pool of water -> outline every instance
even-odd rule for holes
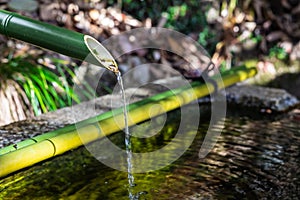
[[[203,160],[198,157],[199,150],[208,127],[208,121],[201,120],[196,137],[188,150],[176,161],[162,169],[146,173],[134,174],[135,186],[129,189],[135,194],[137,199],[279,199],[297,199],[300,195],[300,155],[300,114],[295,110],[287,114],[272,116],[268,115],[260,116],[242,115],[229,108],[225,123],[225,127],[211,152]],[[107,167],[92,156],[86,148],[82,147],[72,151],[16,173],[0,180],[0,199],[128,199],[128,186],[127,173],[118,171]],[[138,152],[153,151],[169,143],[172,139],[180,122],[177,116],[180,115],[180,110],[168,113],[166,122],[160,133],[152,137],[140,139],[133,138],[133,151]],[[109,139],[124,149],[124,139],[123,134],[116,134]],[[147,130],[143,130],[143,123],[139,127],[131,127],[131,132],[138,131],[142,132]],[[164,123],[163,117],[158,117],[151,123]],[[146,128],[149,122],[144,122]],[[186,132],[191,127],[187,125]],[[204,114],[201,119],[207,118]],[[189,119],[193,121],[193,116]],[[95,145],[100,145],[96,141]]]

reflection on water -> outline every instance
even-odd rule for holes
[[[179,159],[174,163],[160,170],[143,174],[135,174],[135,181],[136,185],[133,189],[135,194],[139,194],[140,199],[267,199],[297,199],[300,195],[300,171],[299,167],[300,161],[299,155],[300,143],[300,127],[299,118],[288,115],[282,116],[276,119],[268,119],[267,116],[260,120],[244,117],[238,117],[233,115],[227,117],[225,127],[212,152],[204,159],[198,159],[198,153],[208,125],[202,121],[198,134],[189,150]],[[103,165],[89,154],[83,147],[66,154],[55,158],[8,177],[0,180],[0,199],[60,199],[128,199],[127,183],[127,174],[109,168]],[[171,140],[179,122],[176,117],[178,110],[168,114],[167,123],[158,136],[141,139],[133,139],[133,150],[141,152],[154,150],[166,144]],[[112,136],[111,140],[122,146],[124,140],[120,134]],[[157,118],[154,123],[162,121]],[[143,125],[137,128],[140,132]],[[131,131],[138,131],[133,127]]]

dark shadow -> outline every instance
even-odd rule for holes
[[[295,74],[293,73],[286,73],[288,74],[284,74],[277,77],[266,85],[266,86],[271,87],[284,89],[291,94],[295,96],[299,99],[300,99],[300,73]]]

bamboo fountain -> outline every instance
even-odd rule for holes
[[[28,139],[14,145],[8,146],[0,149],[0,177],[6,176],[12,173],[57,155],[62,154],[70,150],[114,133],[124,128],[124,124],[116,123],[116,121],[123,121],[123,108],[118,109],[101,114],[93,118],[77,123],[81,130],[77,130],[75,125],[72,125]],[[40,47],[48,49],[80,60],[84,60],[108,69],[116,73],[118,70],[113,58],[107,50],[95,39],[90,36],[68,30],[24,17],[4,10],[0,10],[0,33],[10,37],[24,41]],[[127,106],[128,114],[131,120],[128,125],[130,126],[161,114],[175,109],[214,92],[215,88],[212,83],[205,84],[198,82],[193,82],[191,88],[184,87],[178,88],[172,91],[167,91],[129,105]],[[232,71],[226,72],[218,76],[212,77],[217,84],[219,89],[230,86],[255,75],[257,71],[254,63],[246,66],[236,67]],[[156,110],[153,106],[158,104],[161,106],[155,106]],[[148,115],[151,108],[151,116]],[[99,130],[99,125],[101,128],[101,133]],[[99,58],[100,56],[105,59]]]

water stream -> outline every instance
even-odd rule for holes
[[[122,98],[123,107],[124,119],[124,124],[125,138],[125,142],[127,158],[127,164],[128,180],[129,188],[128,186],[129,198],[130,200],[134,200],[135,199],[135,195],[132,192],[131,188],[134,187],[134,177],[132,173],[132,167],[133,169],[132,162],[132,149],[131,138],[128,125],[128,113],[126,105],[127,105],[126,100],[126,96],[124,88],[124,86],[121,74],[122,73],[118,72],[116,73],[118,82],[120,86]]]
[[[126,105],[127,105],[126,100],[126,96],[121,72],[119,71],[118,66],[114,59],[105,59],[101,58],[96,54],[97,60],[98,58],[100,62],[106,62],[111,63],[108,67],[109,70],[115,73],[121,92],[121,96],[123,107],[124,120],[124,124],[125,140],[124,138],[126,153],[127,157],[126,159],[127,163],[128,183],[129,184],[128,189],[128,196],[130,200],[132,200],[136,199],[136,197],[132,192],[132,188],[135,186],[134,181],[134,177],[132,171],[133,167],[132,162],[132,149],[131,138],[128,125],[128,113]]]

